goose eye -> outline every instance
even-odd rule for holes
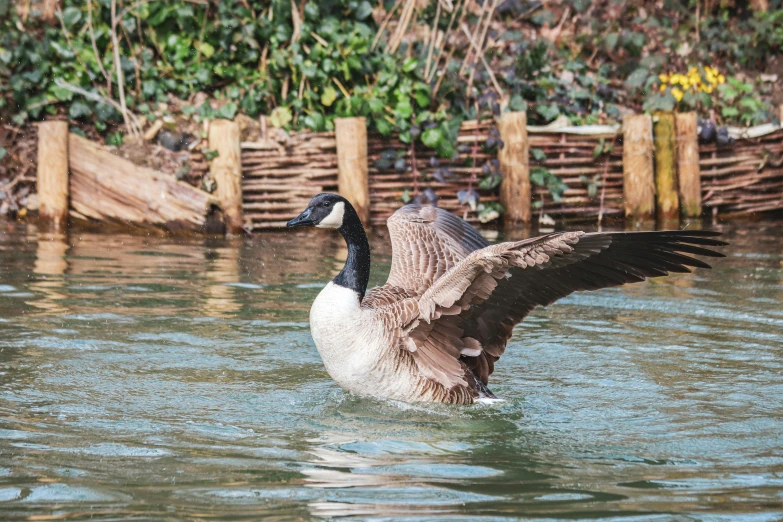
[[[324,206],[328,208],[330,205],[330,203],[328,202],[324,202]]]

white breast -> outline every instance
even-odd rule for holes
[[[378,361],[379,353],[377,342],[373,342],[372,329],[359,302],[358,295],[353,291],[330,282],[319,294],[314,302],[310,312],[310,325],[313,338],[327,370],[331,377],[344,388],[357,393],[365,393],[367,377]]]
[[[416,381],[409,368],[394,364],[399,351],[392,344],[391,333],[386,331],[382,322],[372,311],[361,308],[357,293],[330,282],[321,292],[314,302],[310,312],[311,333],[328,373],[344,389],[360,395],[393,398],[401,400],[411,400]]]

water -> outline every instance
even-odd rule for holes
[[[533,315],[519,328],[489,385],[508,402],[496,407],[409,406],[348,396],[333,383],[323,369],[308,332],[308,308],[321,286],[335,274],[346,251],[329,231],[259,235],[249,240],[186,239],[72,232],[69,237],[53,237],[28,226],[0,221],[0,519],[254,519],[295,520],[347,516],[363,519],[470,520],[563,519],[753,521],[781,520],[783,509],[783,225],[750,223],[724,229],[732,245],[714,269],[617,289],[576,295]],[[390,261],[387,239],[375,236],[373,284],[383,282]]]

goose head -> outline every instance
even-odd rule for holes
[[[355,211],[348,201],[338,194],[327,193],[323,193],[314,197],[310,202],[305,210],[297,217],[286,224],[288,228],[311,226],[318,228],[325,228],[340,229],[354,221],[359,221]]]

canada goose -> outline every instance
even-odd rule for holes
[[[561,232],[525,240],[490,245],[474,228],[460,218],[438,208],[407,205],[396,211],[387,221],[393,249],[391,271],[385,285],[366,291],[370,272],[370,246],[361,222],[351,204],[340,195],[325,193],[314,197],[301,215],[287,223],[288,228],[307,226],[337,229],[347,242],[348,256],[344,268],[319,294],[310,309],[310,326],[313,339],[330,376],[345,389],[356,394],[413,402],[420,401],[467,404],[484,399],[496,399],[487,386],[495,363],[503,353],[515,325],[537,306],[546,306],[577,290],[595,290],[677,272],[691,272],[687,267],[711,268],[706,263],[682,253],[719,257],[724,256],[703,246],[722,246],[728,244],[711,238],[720,234],[707,231],[618,232],[603,233]]]

